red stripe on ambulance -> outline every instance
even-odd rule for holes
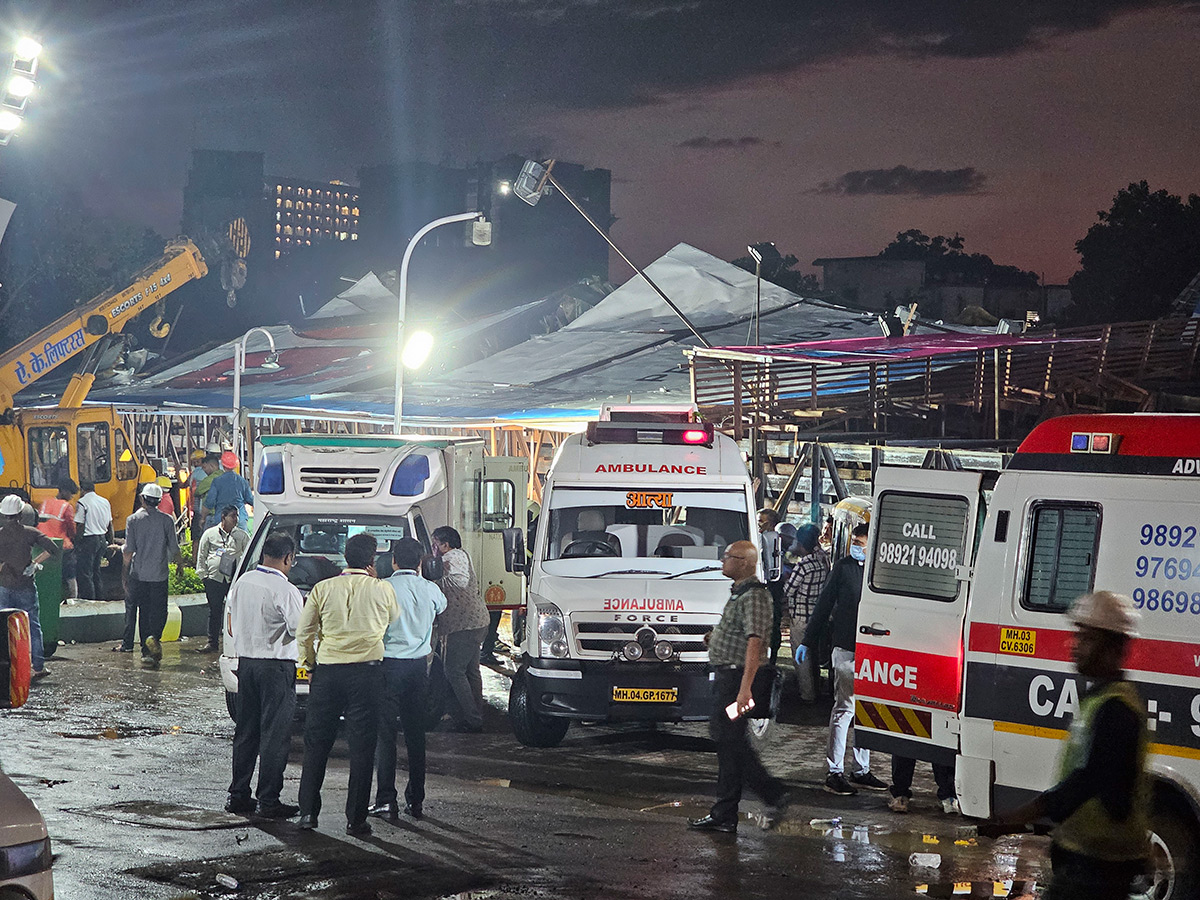
[[[1188,676],[1196,676],[1200,671],[1200,646],[1195,643],[1138,638],[1131,646],[1126,668],[1132,671]],[[1071,649],[1074,631],[1069,630],[1042,628],[1026,629],[1036,633],[1036,651],[1031,658],[1046,661],[1072,663]],[[970,625],[969,648],[972,652],[1000,653],[1001,626],[990,623],[975,622]]]
[[[855,672],[855,694],[864,698],[881,699],[940,709],[957,709],[960,690],[960,660],[954,656],[946,656],[870,645],[858,642],[854,664]]]

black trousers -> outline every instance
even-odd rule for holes
[[[498,629],[502,619],[503,614],[503,610],[489,610],[489,625],[482,644],[481,653],[481,657],[489,656],[493,656],[498,642]]]
[[[426,658],[400,659],[385,658],[382,663],[384,683],[383,696],[380,705],[378,737],[375,751],[376,767],[376,805],[397,802],[396,777],[397,753],[397,720],[403,731],[407,753],[408,780],[405,792],[406,803],[415,808],[422,806],[425,796],[426,752],[426,719],[427,667]]]
[[[1146,860],[1117,862],[1099,859],[1070,851],[1056,844],[1052,844],[1050,853],[1052,872],[1050,884],[1043,896],[1045,900],[1123,900],[1128,897],[1132,880],[1146,870]]]
[[[773,665],[777,663],[778,654],[782,641],[782,635],[781,628],[783,615],[787,605],[783,590],[784,584],[782,580],[767,583],[768,590],[772,598],[773,616],[772,633],[769,648],[769,662]]]
[[[83,535],[76,539],[78,591],[81,598],[92,600],[102,600],[101,564],[107,544],[106,535]]]
[[[716,669],[713,685],[713,708],[710,718],[710,734],[717,746],[718,767],[717,798],[710,811],[713,818],[722,822],[736,821],[738,814],[738,807],[744,787],[748,787],[770,806],[778,805],[784,798],[786,791],[783,782],[767,773],[749,739],[745,716],[730,721],[725,709],[738,698],[743,669]]]
[[[143,655],[146,655],[146,639],[151,636],[160,641],[167,619],[168,581],[140,581],[129,575],[125,602],[125,619],[122,645],[127,648],[132,648],[140,617],[140,639]]]
[[[259,802],[267,806],[279,802],[289,750],[291,728],[296,701],[295,688],[295,663],[289,660],[241,657],[238,662],[238,689],[236,705],[236,721],[232,755],[232,778],[229,789],[230,798],[237,801],[249,800],[251,793],[251,781],[257,760],[259,772],[256,796]]]
[[[230,589],[230,582],[205,578],[203,583],[208,606],[208,642],[214,646],[219,646],[222,627],[222,622],[225,603],[226,598]]]
[[[311,677],[304,738],[305,750],[299,792],[300,814],[318,816],[321,806],[320,791],[324,780],[328,759],[338,732],[339,717],[344,718],[350,765],[346,817],[349,824],[360,824],[367,816],[377,733],[378,708],[383,686],[383,671],[379,662],[317,665]]]
[[[904,757],[893,754],[891,761],[891,795],[897,797],[902,796],[911,798],[912,794],[911,787],[915,771],[916,759]],[[939,801],[954,798],[956,794],[954,782],[955,769],[953,765],[948,765],[933,763],[932,767],[937,789],[937,797]]]

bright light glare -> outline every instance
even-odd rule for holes
[[[512,188],[511,183],[507,181],[503,181],[499,183],[499,192],[503,195],[507,195],[511,192]]]
[[[41,43],[34,38],[26,36],[19,39],[15,45],[14,54],[18,60],[33,60],[41,53],[43,48]]]
[[[31,79],[23,75],[15,75],[8,82],[5,89],[7,94],[18,99],[24,99],[29,97],[32,93],[36,83]]]
[[[683,442],[692,444],[703,443],[707,441],[707,433],[703,430],[694,429],[684,431],[682,436]]]
[[[0,110],[0,133],[6,134],[14,132],[20,127],[22,120],[17,114],[7,110]]]
[[[416,331],[408,338],[403,351],[401,359],[405,368],[412,369],[420,368],[427,360],[432,350],[434,342],[433,336],[425,331]]]

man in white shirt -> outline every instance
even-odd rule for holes
[[[77,535],[76,541],[78,592],[81,598],[91,600],[104,600],[101,582],[101,566],[107,546],[113,542],[112,511],[109,501],[95,492],[95,484],[84,480],[81,484],[81,495],[76,504],[75,520]]]
[[[425,791],[427,660],[432,651],[432,631],[435,617],[447,608],[447,599],[437,585],[423,578],[418,570],[423,548],[418,541],[407,538],[396,542],[392,552],[395,572],[388,580],[396,595],[401,615],[388,627],[384,640],[384,691],[379,710],[379,724],[376,751],[376,801],[369,813],[395,821],[398,817],[396,782],[397,718],[403,728],[408,758],[408,781],[405,793],[405,813],[417,819],[422,818]]]
[[[197,552],[196,574],[202,579],[209,609],[208,624],[208,644],[197,652],[216,653],[220,651],[220,632],[226,598],[229,591],[234,569],[241,560],[250,542],[250,535],[238,526],[238,509],[231,504],[222,509],[219,523],[203,532]]]
[[[287,579],[296,551],[291,536],[283,532],[273,532],[264,542],[261,565],[239,577],[229,594],[228,605],[234,654],[238,657],[238,687],[232,761],[232,779],[225,811],[242,814],[253,813],[270,818],[290,818],[298,812],[297,806],[280,802],[295,705],[295,676],[298,647],[296,637],[303,601],[300,592]],[[257,805],[251,795],[250,784],[257,758],[259,766]]]

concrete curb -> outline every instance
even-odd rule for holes
[[[94,643],[121,640],[124,626],[125,601],[80,601],[74,605],[64,605],[60,607],[59,640],[68,643]],[[170,596],[168,600],[168,616],[172,618],[177,608],[181,624],[181,637],[207,636],[208,604],[204,594]]]

